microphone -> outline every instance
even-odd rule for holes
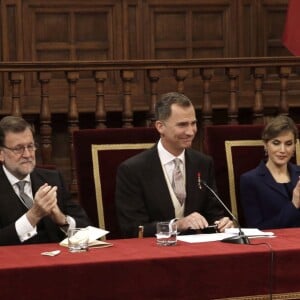
[[[199,189],[203,189],[202,188],[201,184],[206,187],[209,191],[218,201],[224,208],[232,218],[235,222],[237,224],[238,228],[239,231],[238,236],[229,237],[222,240],[221,239],[222,242],[238,244],[250,244],[250,242],[248,238],[243,232],[237,218],[234,215],[220,198],[210,186],[203,180],[201,178],[200,171],[198,174],[198,185]]]

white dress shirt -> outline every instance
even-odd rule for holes
[[[25,214],[20,217],[20,218],[16,220],[15,225],[16,231],[21,242],[23,242],[31,238],[37,234],[37,226],[32,226],[27,217],[26,212]],[[20,192],[18,187],[17,184],[20,180],[10,173],[4,165],[3,164],[3,169],[10,183],[18,196],[20,197]],[[21,180],[26,181],[26,183],[24,187],[24,192],[33,199],[34,199],[32,189],[30,176],[29,174],[24,178]],[[76,227],[76,223],[75,219],[69,216],[66,216],[68,223],[68,229],[70,228],[74,228]],[[65,227],[61,227],[61,230],[66,233]],[[20,200],[21,202],[21,197]]]
[[[37,227],[35,226],[33,227],[29,221],[26,215],[27,214],[23,214],[15,223],[15,228],[21,242],[23,242],[37,234]],[[17,184],[20,180],[13,175],[8,171],[4,165],[3,164],[3,169],[10,183],[18,196],[20,197],[19,190]],[[33,199],[31,184],[30,176],[29,174],[22,180],[26,181],[25,187],[24,188],[24,192]]]
[[[174,160],[176,157],[165,149],[162,144],[160,139],[157,147],[159,156],[165,177],[173,204],[175,212],[175,217],[177,218],[181,218],[184,216],[184,212],[185,204],[181,205],[178,200],[176,196],[172,187],[173,173],[175,167]],[[180,167],[185,181],[185,150],[183,150],[183,152],[178,156],[177,156],[181,161]]]

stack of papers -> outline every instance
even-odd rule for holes
[[[98,247],[108,247],[113,245],[110,243],[98,240],[100,238],[104,236],[110,232],[96,227],[90,226],[89,226],[85,228],[87,228],[89,232],[89,247],[97,248]],[[61,241],[59,245],[66,247],[68,247],[68,238],[66,238],[62,241]]]
[[[178,240],[190,243],[210,242],[211,241],[219,241],[223,239],[235,236],[239,234],[239,229],[237,228],[228,228],[227,230],[226,228],[224,233],[200,234],[188,235],[177,236],[177,240]],[[265,237],[274,237],[274,233],[272,232],[264,232],[258,229],[254,228],[241,228],[242,232],[248,237],[250,238]]]
[[[244,234],[245,235],[249,237],[270,237],[274,236],[274,233],[272,232],[265,232],[260,230],[256,228],[241,228],[241,229]],[[227,228],[226,230],[225,228],[225,233],[234,234],[236,235],[239,234],[239,229],[237,228]]]

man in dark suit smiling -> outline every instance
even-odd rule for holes
[[[173,92],[162,95],[156,106],[156,119],[155,126],[160,134],[160,140],[154,147],[139,154],[122,163],[118,169],[116,189],[116,204],[120,226],[125,237],[137,237],[139,225],[144,227],[144,236],[154,236],[156,229],[156,222],[161,221],[169,221],[176,218],[178,231],[183,232],[190,230],[200,230],[215,223],[221,232],[228,227],[232,227],[233,223],[224,213],[222,207],[206,188],[199,189],[198,182],[198,174],[201,173],[201,179],[205,180],[209,186],[216,187],[214,177],[213,162],[211,158],[190,148],[197,131],[197,122],[194,108],[190,100],[183,94]],[[178,194],[173,173],[178,166],[183,183]]]
[[[60,242],[65,236],[66,230],[70,227],[84,227],[89,225],[89,221],[83,209],[76,203],[72,201],[70,195],[67,191],[61,176],[56,170],[50,170],[35,168],[36,162],[35,154],[37,147],[33,135],[34,131],[30,124],[26,122],[23,118],[11,116],[6,116],[0,122],[0,162],[1,160],[0,170],[0,245],[7,245],[27,243]]]

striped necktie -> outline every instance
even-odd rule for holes
[[[186,197],[186,193],[184,179],[183,175],[180,168],[180,162],[181,162],[179,158],[175,158],[174,161],[174,166],[172,182],[172,187],[176,196],[178,199],[181,205],[183,205]]]
[[[24,192],[24,187],[26,183],[26,181],[20,181],[15,184],[18,186],[20,194],[20,197],[22,201],[29,210],[33,205],[33,199]]]

